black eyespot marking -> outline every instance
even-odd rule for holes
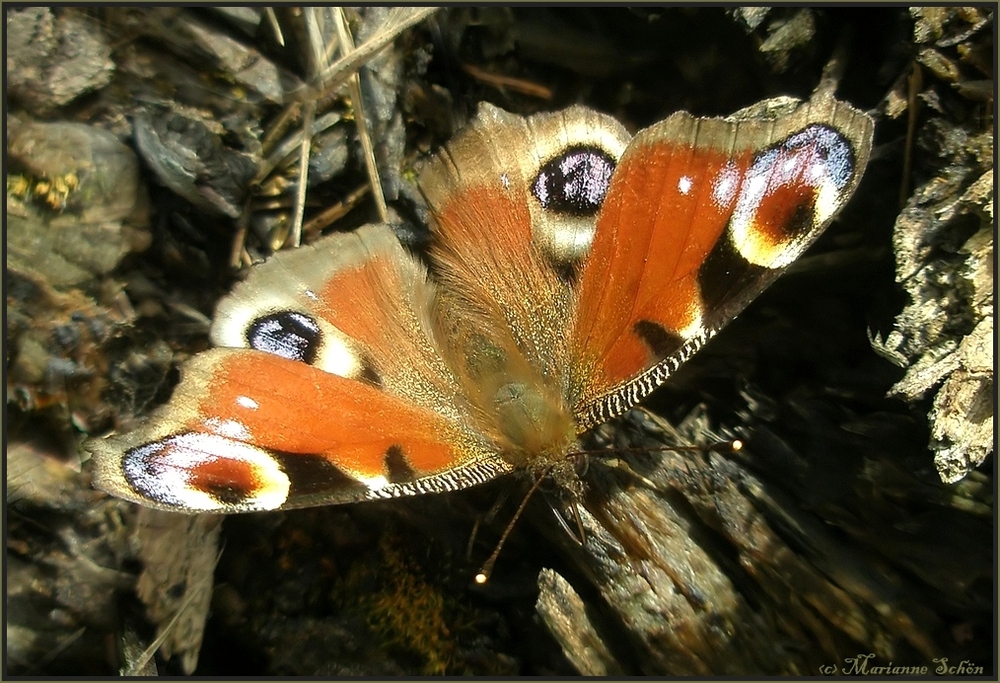
[[[816,193],[810,193],[798,198],[787,215],[787,221],[783,231],[785,241],[789,240],[796,236],[807,234],[814,225],[816,213]]]
[[[385,464],[389,482],[395,484],[413,481],[416,477],[416,473],[412,466],[406,461],[404,453],[399,446],[394,445],[387,450],[384,457]]]
[[[225,484],[214,482],[208,482],[203,487],[204,492],[208,494],[222,505],[236,506],[244,502],[251,497],[252,493],[238,486],[231,484]]]
[[[250,348],[268,352],[286,358],[312,364],[315,360],[321,340],[321,330],[313,319],[303,314],[292,311],[283,311],[256,319],[246,331],[246,340]]]
[[[593,216],[600,208],[606,195],[616,161],[604,151],[594,147],[579,146],[570,148],[543,165],[532,186],[532,192],[545,209],[558,213],[579,216]]]
[[[679,335],[652,321],[640,320],[633,325],[633,331],[649,348],[657,358],[665,358],[678,349],[683,344],[683,338]]]

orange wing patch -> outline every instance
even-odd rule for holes
[[[198,418],[187,424],[190,431],[206,431],[254,444],[268,450],[324,456],[346,473],[358,479],[386,477],[385,454],[393,447],[401,449],[411,467],[420,474],[432,473],[456,464],[461,459],[459,434],[442,416],[367,385],[324,372],[308,365],[261,352],[245,351],[213,363],[211,370],[213,390],[200,404]]]
[[[651,140],[641,145],[638,137],[620,161],[599,218],[594,245],[583,269],[577,301],[572,353],[587,370],[581,400],[590,401],[607,388],[626,382],[678,347],[683,339],[696,333],[701,326],[702,306],[697,272],[725,231],[746,162],[713,150],[698,150],[689,145],[676,145]]]

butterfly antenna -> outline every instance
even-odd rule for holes
[[[647,447],[638,448],[611,448],[613,452],[645,454],[652,452],[695,452],[704,454],[716,452],[725,453],[734,453],[742,450],[744,444],[742,440],[738,439],[727,441],[721,441],[706,445],[663,446],[651,448]]]
[[[703,455],[714,452],[723,452],[734,453],[743,449],[743,442],[737,438],[733,440],[717,442],[709,445],[667,446],[656,448],[637,448],[613,449],[617,452],[630,452],[647,454],[653,451],[666,452],[697,452]],[[650,480],[637,472],[624,460],[620,458],[613,458],[604,462],[610,466],[626,472],[649,488],[656,488],[655,484]]]
[[[479,529],[484,522],[488,524],[492,523],[499,511],[509,498],[510,491],[505,489],[502,492],[488,512],[484,515],[477,515],[474,524],[473,529],[470,535],[466,551],[466,559],[470,560],[473,555],[474,544],[477,538]]]
[[[507,539],[512,531],[515,524],[525,509],[529,500],[538,489],[546,475],[548,474],[548,470],[544,470],[536,479],[530,490],[527,493],[502,534],[494,550],[476,575],[474,580],[478,584],[484,584],[488,581],[501,550]]]

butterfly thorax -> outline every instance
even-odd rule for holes
[[[450,340],[448,359],[476,422],[476,429],[491,441],[496,451],[516,469],[544,470],[565,459],[576,439],[577,432],[572,410],[565,397],[564,381],[554,364],[543,363],[516,340],[517,335],[495,316],[487,317],[477,311],[477,306],[459,297],[445,295],[440,298],[445,303],[439,310],[438,323],[448,330],[443,338]]]
[[[576,439],[576,426],[571,412],[557,386],[539,373],[531,371],[522,361],[508,365],[502,363],[479,375],[475,381],[475,389],[470,392],[477,405],[477,412],[483,422],[482,430],[489,435],[501,456],[516,468],[544,469],[565,458]]]
[[[497,430],[502,437],[501,452],[504,458],[519,468],[544,469],[565,458],[575,440],[575,423],[563,403],[540,387],[516,381],[501,385],[494,394],[493,401]]]

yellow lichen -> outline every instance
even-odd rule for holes
[[[368,622],[374,631],[382,636],[387,646],[404,650],[421,658],[424,662],[423,671],[424,675],[442,675],[448,671],[455,647],[450,624],[449,605],[437,587],[427,582],[420,568],[396,548],[393,537],[387,533],[380,541],[381,560],[372,576],[372,567],[369,563],[359,564],[352,568],[339,592],[344,607],[357,607],[366,613]]]
[[[7,185],[7,192],[12,196],[23,199],[30,197],[43,201],[52,209],[56,211],[62,211],[66,206],[67,200],[70,194],[79,188],[80,181],[77,175],[73,172],[68,173],[50,178],[45,177],[37,178],[27,175],[13,175],[8,178]]]

